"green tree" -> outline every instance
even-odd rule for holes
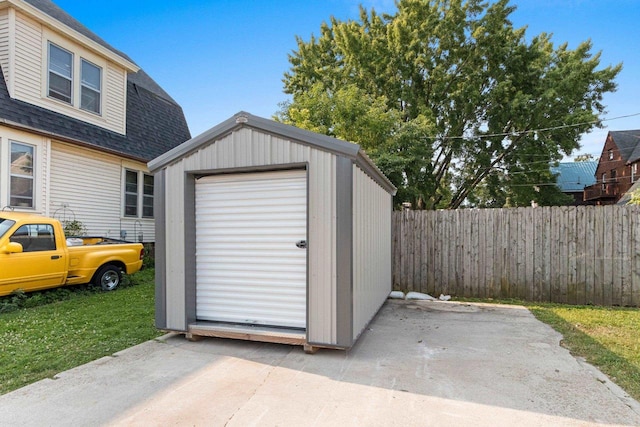
[[[581,162],[594,161],[596,160],[593,154],[587,153],[583,153],[585,154],[579,154],[574,157],[574,162]]]
[[[593,54],[588,40],[572,50],[565,44],[554,46],[549,35],[544,33],[527,40],[524,28],[515,29],[508,18],[515,8],[505,0],[489,4],[481,0],[400,0],[394,15],[381,14],[361,8],[359,20],[343,22],[333,18],[321,26],[319,36],[312,36],[309,41],[297,38],[298,47],[289,57],[291,68],[284,76],[284,91],[292,96],[291,101],[281,104],[276,120],[360,144],[398,188],[397,204],[407,200],[420,208],[456,208],[466,204],[482,206],[527,205],[533,200],[541,204],[552,204],[562,197],[548,166],[578,148],[580,136],[597,125],[605,107],[602,103],[603,94],[616,88],[614,80],[622,65],[600,68],[600,54]]]

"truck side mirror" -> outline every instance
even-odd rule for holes
[[[11,242],[2,248],[1,252],[6,254],[17,253],[21,253],[23,252],[23,248],[22,244],[15,242]]]

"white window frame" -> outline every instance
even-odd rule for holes
[[[86,59],[81,57],[80,60],[80,96],[79,105],[81,110],[87,111],[94,114],[101,115],[102,109],[102,77],[103,73],[101,67]],[[85,84],[84,73],[84,69],[82,65],[87,64],[88,66],[93,67],[98,71],[99,75],[98,87],[96,89],[88,84]],[[82,106],[82,101],[84,90],[89,90],[89,91],[97,93],[98,102],[97,103],[97,110],[87,108]]]
[[[49,101],[56,103],[69,114],[73,110],[79,113],[99,117],[101,121],[105,119],[104,115],[105,103],[105,98],[109,97],[106,91],[106,71],[108,62],[102,57],[95,55],[91,52],[69,43],[66,40],[54,33],[46,31],[45,38],[43,38],[43,78],[42,83],[41,96]],[[51,68],[50,52],[51,46],[53,46],[68,53],[72,56],[71,73],[71,98],[70,102],[50,95],[50,76]],[[97,68],[100,74],[99,90],[83,83],[82,78],[82,70],[83,62]],[[98,112],[88,108],[83,108],[82,103],[82,92],[87,88],[98,93]]]
[[[129,169],[125,169],[123,175],[123,216],[129,218],[138,218],[140,214],[139,203],[140,193],[139,189],[140,185],[139,178],[140,173],[137,171]],[[136,210],[135,214],[131,214],[127,213],[127,207],[130,206],[127,202],[127,196],[131,196],[135,195],[136,202],[135,207]],[[129,191],[127,178],[129,174],[135,174],[136,179],[136,183],[135,192]]]
[[[631,166],[631,183],[634,183],[637,179],[637,169],[638,163],[633,163]]]
[[[608,160],[613,160],[614,158],[614,156],[613,149],[609,149],[608,152]]]
[[[147,172],[142,171],[129,168],[123,168],[123,173],[122,177],[123,182],[122,195],[122,214],[124,218],[150,219],[154,219],[155,212],[153,212],[151,216],[145,214],[145,200],[151,200],[151,207],[153,210],[154,194],[145,194],[145,177],[150,177],[153,179],[152,175]],[[135,174],[136,178],[136,192],[128,191],[127,186],[127,175],[130,173]],[[135,204],[136,211],[135,215],[131,214],[127,214],[127,207],[132,205],[127,205],[127,196],[132,196],[135,195],[136,205]]]
[[[10,139],[9,142],[9,164],[8,173],[9,177],[8,188],[8,195],[7,204],[12,207],[22,209],[36,210],[36,206],[37,194],[36,196],[37,188],[36,174],[37,168],[36,169],[37,151],[37,146],[32,144],[27,143]],[[13,144],[21,145],[26,147],[30,147],[32,151],[32,162],[31,167],[32,171],[31,176],[12,173],[11,169],[12,165],[11,155],[13,146]],[[23,206],[12,203],[13,194],[12,181],[14,177],[31,180],[31,206]]]
[[[141,196],[142,200],[141,205],[141,214],[142,218],[154,218],[155,213],[154,210],[154,203],[155,189],[154,180],[153,176],[147,173],[142,172],[142,183],[141,181],[142,188],[142,192]],[[148,176],[151,180],[152,186],[151,190],[152,190],[151,194],[147,194],[145,191],[147,186],[145,180]],[[151,206],[151,215],[145,215],[145,200],[149,200],[150,198],[151,203],[150,208]]]
[[[73,105],[74,95],[74,68],[75,57],[74,53],[50,41],[49,40],[47,51],[47,82],[46,93],[48,98],[71,105]],[[71,56],[70,71],[70,76],[63,75],[52,68],[51,59],[51,50],[53,47],[67,53]],[[51,73],[69,81],[70,85],[69,101],[64,100],[52,95],[51,94]]]

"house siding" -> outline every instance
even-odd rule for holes
[[[42,57],[42,32],[41,27],[38,23],[22,14],[15,13],[15,51],[14,64],[10,64],[9,67],[15,66],[15,71],[11,70],[14,90],[14,97],[21,100],[32,103],[40,97],[41,89]]]
[[[6,27],[11,28],[10,17],[15,15],[15,57],[12,64],[10,53],[5,54],[6,58],[2,64],[12,96],[25,102],[55,111],[80,120],[122,134],[126,132],[126,70],[90,52],[79,45],[45,28],[39,23],[23,14],[17,12],[8,16]],[[76,101],[74,106],[48,98],[46,94],[47,68],[47,46],[50,41],[74,53],[74,67],[73,96]],[[80,74],[78,69],[79,57],[89,60],[102,68],[102,116],[79,110],[79,82]],[[11,41],[9,39],[6,45],[10,46]]]
[[[353,309],[353,335],[354,341],[377,312],[388,296],[392,286],[391,259],[391,226],[392,196],[354,164],[353,169]]]
[[[108,123],[112,123],[125,133],[126,131],[126,117],[124,107],[126,104],[126,74],[125,70],[121,68],[109,63],[104,71],[104,91],[109,95],[105,97],[104,110],[104,115]]]
[[[336,343],[336,293],[335,244],[336,211],[335,200],[336,184],[335,180],[336,160],[335,155],[269,134],[248,128],[241,128],[187,155],[164,169],[165,192],[164,211],[166,235],[163,240],[171,243],[170,247],[155,248],[163,251],[166,262],[163,273],[166,278],[164,285],[167,304],[166,329],[186,330],[189,316],[186,305],[189,284],[185,283],[185,258],[177,255],[186,252],[185,233],[185,200],[187,184],[186,177],[188,172],[260,167],[268,168],[291,164],[308,164],[308,239],[310,243],[308,255],[308,302],[307,333],[309,342]]]
[[[4,9],[0,11],[0,65],[4,74],[4,77],[8,87],[11,87],[9,79],[8,66],[9,68],[9,56],[10,48],[9,43],[10,39],[9,34],[10,33],[9,24],[8,9]]]
[[[119,157],[73,146],[69,144],[54,141],[52,145],[51,160],[49,215],[59,219],[74,218],[82,222],[87,228],[87,234],[116,238],[120,238],[120,229],[127,232],[126,240],[138,240],[136,235],[141,229],[145,241],[152,241],[156,238],[153,219],[144,219],[128,218],[121,216],[123,191],[122,176],[123,167],[140,170],[146,170],[145,165],[141,163],[136,165],[124,164]]]

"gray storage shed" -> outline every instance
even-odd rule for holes
[[[190,338],[214,336],[303,345],[306,351],[314,351],[317,347],[350,348],[384,302],[391,289],[391,227],[392,197],[397,190],[357,145],[241,112],[231,118],[151,161],[148,166],[155,179],[154,209],[156,221],[156,326],[161,329],[183,332]]]

